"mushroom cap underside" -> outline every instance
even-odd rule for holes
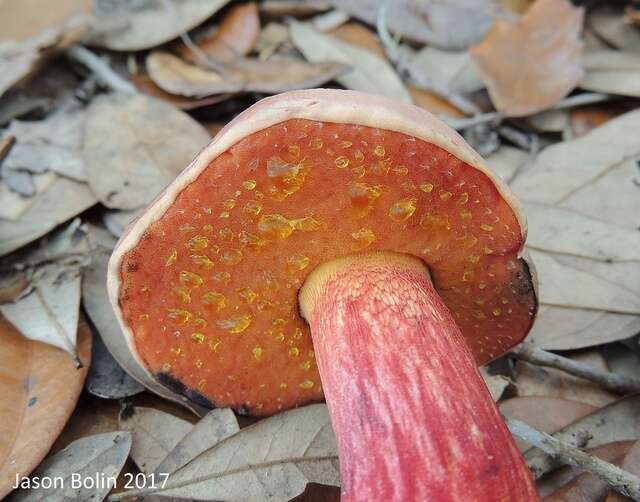
[[[389,119],[376,128],[350,117],[351,122],[332,121],[318,112],[318,119],[297,116],[290,105],[283,120],[264,125],[259,114],[270,110],[264,99],[257,114],[252,108],[236,119],[160,197],[156,200],[121,241],[110,263],[110,295],[136,358],[158,379],[198,401],[264,415],[323,398],[308,327],[297,311],[297,293],[309,272],[328,259],[356,252],[391,251],[414,255],[428,264],[434,285],[459,325],[479,365],[497,357],[522,340],[530,329],[537,304],[528,266],[520,257],[524,239],[524,220],[507,189],[485,169],[458,135],[436,121],[439,137],[388,129]],[[368,101],[371,97],[345,91],[306,91],[305,99],[334,104],[346,94]],[[242,134],[224,149],[224,137],[239,129]],[[271,98],[273,109],[281,110],[283,97]],[[424,128],[434,118],[419,111]],[[253,121],[256,130],[244,135],[242,128]],[[412,350],[390,336],[389,343],[397,344],[399,350]],[[383,99],[381,106],[401,106]]]

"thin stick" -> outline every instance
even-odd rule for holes
[[[82,64],[94,73],[100,83],[114,91],[129,94],[137,94],[135,86],[115,72],[106,62],[94,53],[81,46],[73,46],[66,50],[67,56],[72,60]]]
[[[590,365],[557,355],[539,348],[527,344],[523,344],[511,350],[510,354],[519,359],[538,365],[555,368],[576,376],[598,383],[604,388],[612,392],[619,394],[627,394],[636,392],[640,392],[640,379],[617,373],[599,370]]]
[[[607,483],[617,492],[634,500],[640,500],[640,478],[614,465],[604,461],[577,448],[565,444],[548,434],[538,431],[522,421],[505,417],[505,421],[512,434],[539,448],[556,459],[566,464],[572,465],[581,471],[596,475]]]

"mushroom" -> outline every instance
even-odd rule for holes
[[[384,98],[351,91],[319,89],[286,93],[260,101],[234,119],[152,203],[122,237],[110,260],[108,284],[110,298],[133,356],[154,378],[203,405],[231,407],[243,413],[262,416],[326,398],[339,447],[343,500],[497,501],[538,500],[531,476],[476,369],[519,343],[531,328],[537,304],[530,269],[521,256],[526,233],[525,218],[513,195],[457,133],[423,110]]]

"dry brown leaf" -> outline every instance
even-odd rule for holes
[[[452,117],[464,117],[465,115],[461,110],[454,106],[444,99],[431,92],[411,86],[407,86],[414,104],[436,115],[444,115]]]
[[[376,34],[368,28],[360,24],[353,22],[349,22],[329,31],[328,34],[333,36],[345,42],[362,48],[371,52],[386,61],[387,56]]]
[[[389,30],[411,40],[448,49],[463,49],[479,41],[491,27],[502,11],[494,0],[485,0],[470,2],[463,1],[429,2],[421,0],[397,0],[392,3],[386,20]],[[373,26],[376,25],[378,11],[381,4],[378,0],[328,0],[332,5]]]
[[[523,361],[518,361],[516,367],[515,383],[519,397],[539,396],[566,399],[600,407],[615,401],[617,396],[603,389],[595,383],[568,374],[560,370],[530,364]],[[599,352],[592,350],[569,356],[573,359],[590,364],[601,370],[607,370],[606,362]]]
[[[626,251],[618,246],[628,238],[637,238],[638,210],[637,160],[640,156],[636,132],[640,122],[640,112],[632,111],[608,122],[578,139],[555,144],[545,149],[510,185],[522,201],[555,208],[553,225],[540,214],[529,211],[530,224],[529,237],[531,243],[549,241],[550,231],[557,236],[549,250],[535,252],[538,258],[537,268],[541,279],[540,312],[531,334],[532,339],[543,348],[567,349],[585,347],[629,337],[637,333],[640,322],[638,311],[640,271],[637,246],[631,244]],[[577,227],[577,221],[589,235],[577,236],[574,231]],[[552,230],[563,225],[572,231],[566,232]],[[575,286],[580,279],[582,286]]]
[[[256,92],[274,94],[289,90],[318,87],[344,73],[348,69],[344,64],[329,62],[310,64],[296,59],[275,57],[265,61],[256,59],[238,59],[226,66],[223,74],[187,63],[169,53],[155,52],[147,57],[147,71],[156,84],[167,92],[189,97],[199,97],[232,92]]]
[[[637,440],[640,434],[640,396],[633,395],[618,400],[569,425],[553,435],[557,439],[573,446],[589,448],[616,441]],[[556,464],[551,457],[537,448],[533,448],[524,455],[527,464],[537,478],[543,474],[550,471]]]
[[[131,432],[132,438],[131,457],[142,472],[148,474],[154,472],[167,456],[194,426],[189,422],[170,414],[151,408],[135,407],[130,409],[125,409],[120,418],[121,429]]]
[[[583,63],[585,74],[579,85],[583,89],[599,92],[635,97],[640,97],[640,56],[635,53],[612,50],[586,52],[583,58]]]
[[[308,483],[304,492],[289,501],[290,502],[340,502],[341,491],[339,487],[336,487],[314,483]]]
[[[222,102],[232,97],[232,94],[219,94],[197,99],[192,99],[177,95],[171,94],[158,87],[148,75],[135,75],[131,80],[138,90],[150,96],[167,102],[184,111],[188,111]]]
[[[330,9],[330,4],[324,0],[298,0],[294,1],[288,0],[264,0],[259,3],[260,14],[268,17],[277,18],[289,16],[296,17],[305,17],[314,15],[326,11]]]
[[[223,500],[246,501],[258,500],[275,502],[289,499],[303,492],[307,483],[312,481],[325,484],[339,485],[339,475],[336,445],[326,406],[321,403],[294,409],[273,416],[244,429],[201,454],[187,464],[170,475],[164,487],[154,491],[163,495],[204,500]]]
[[[155,473],[172,473],[182,467],[205,451],[217,445],[217,444],[240,431],[238,421],[230,408],[212,410],[208,413],[188,431],[156,468]]]
[[[470,50],[497,110],[507,116],[524,116],[544,110],[556,103],[574,89],[583,76],[581,61],[583,46],[579,38],[583,20],[583,9],[574,7],[566,0],[537,0],[518,23],[499,20],[482,42]]]
[[[302,52],[307,60],[318,63],[331,61],[343,63],[352,67],[352,70],[336,79],[340,84],[349,89],[378,94],[402,101],[411,102],[410,96],[403,83],[395,71],[387,61],[378,57],[370,51],[343,41],[337,38],[316,31],[307,23],[294,22],[290,23],[290,32],[291,38],[296,48]]]
[[[76,16],[57,26],[48,28],[28,39],[22,42],[8,41],[0,41],[0,96],[15,85],[28,79],[55,53],[77,42],[85,32],[87,25],[87,19],[83,16]]]
[[[17,475],[26,476],[42,461],[72,413],[82,389],[90,360],[91,348],[91,333],[86,323],[80,323],[78,330],[78,355],[84,366],[78,369],[69,355],[62,350],[25,338],[6,320],[0,319],[0,499],[9,493]]]
[[[540,431],[552,434],[579,419],[595,411],[596,407],[586,403],[559,398],[535,396],[516,397],[502,401],[498,406],[501,413],[505,416],[523,421]],[[532,446],[520,439],[515,440],[522,452]]]
[[[229,63],[239,57],[249,54],[257,42],[260,31],[260,22],[257,5],[252,2],[236,5],[230,9],[221,22],[219,28],[213,35],[197,41],[197,45],[202,52],[217,62],[224,63]],[[185,45],[181,44],[177,51],[182,58],[195,64],[199,63],[199,58]]]
[[[636,51],[640,50],[640,31],[625,20],[622,6],[608,3],[596,5],[589,12],[586,24],[601,38],[611,45],[617,48],[628,51]]]
[[[47,458],[34,473],[34,477],[41,480],[48,478],[61,480],[51,487],[44,485],[34,486],[27,490],[18,490],[13,498],[14,502],[49,501],[90,500],[101,500],[105,498],[113,486],[110,479],[116,479],[127,459],[131,445],[131,438],[128,432],[119,432],[105,433],[79,439],[61,451]],[[94,483],[80,483],[80,486],[74,486],[73,480],[76,475],[83,480],[93,479]]]
[[[195,155],[210,139],[208,133],[193,119],[167,103],[142,95],[114,95],[97,96],[88,107],[83,146],[85,166],[90,187],[103,204],[110,208],[133,209],[146,205],[186,166]]]
[[[617,117],[629,111],[628,107],[609,103],[603,104],[589,105],[573,108],[570,112],[569,118],[570,136],[563,139],[567,140],[577,139],[581,137],[612,119]]]
[[[22,42],[46,29],[63,23],[78,14],[89,14],[95,5],[91,0],[56,0],[55,7],[51,9],[43,8],[41,0],[3,0],[0,4],[0,40],[11,40]]]
[[[199,25],[225,6],[230,0],[180,0],[169,2],[161,0],[142,0],[137,2],[118,2],[103,11],[98,11],[99,17],[90,41],[94,45],[118,51],[132,51],[150,49],[173,39]]]

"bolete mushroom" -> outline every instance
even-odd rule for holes
[[[526,337],[536,310],[536,297],[529,268],[521,257],[526,231],[525,219],[513,195],[459,135],[425,111],[380,97],[350,91],[312,90],[286,93],[260,101],[229,123],[192,163],[141,215],[119,242],[109,264],[109,294],[132,353],[154,378],[200,402],[261,416],[326,398],[337,438],[341,465],[343,500],[400,501],[497,501],[538,500],[531,477],[475,366],[498,357]]]

